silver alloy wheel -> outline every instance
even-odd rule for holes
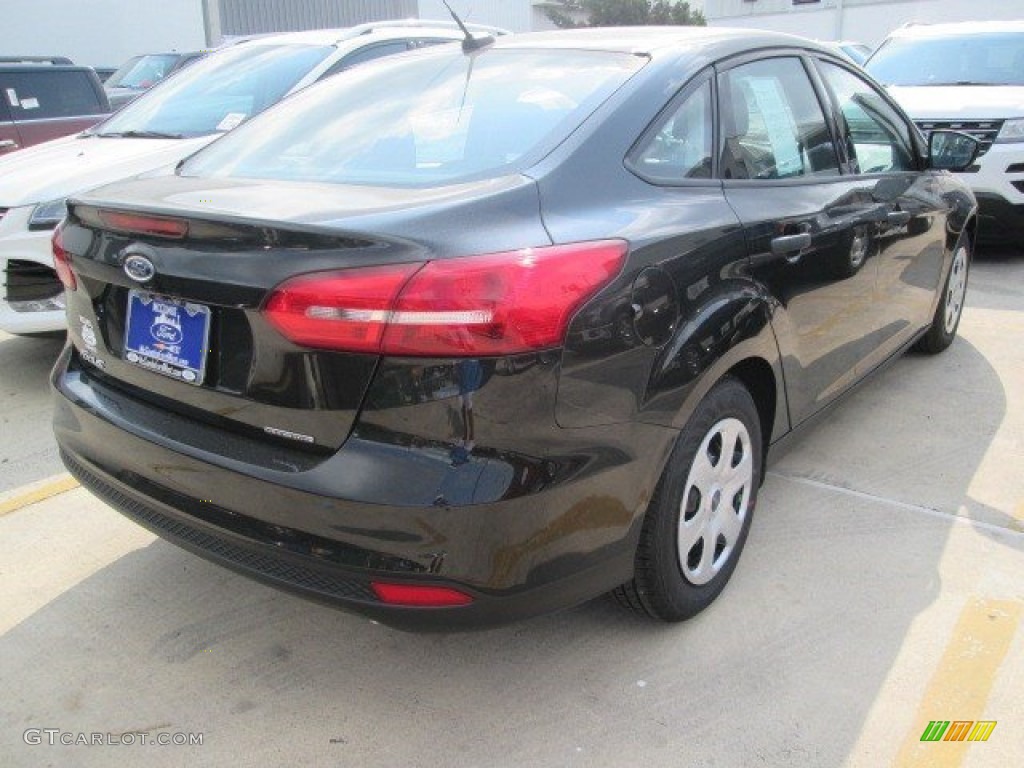
[[[953,332],[961,313],[967,288],[968,258],[967,247],[961,244],[955,253],[947,286],[945,305],[945,331],[948,335]]]
[[[701,586],[712,580],[726,564],[734,551],[748,513],[754,478],[751,439],[746,426],[738,419],[726,418],[713,425],[704,438],[694,458],[684,489],[679,517],[677,550],[680,569],[690,583]]]
[[[849,260],[850,268],[855,271],[859,269],[863,264],[867,256],[868,250],[868,237],[866,231],[862,228],[858,228],[851,244],[851,250]]]

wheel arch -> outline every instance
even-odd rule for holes
[[[970,238],[972,246],[976,245],[978,241],[977,239],[978,219],[977,213],[975,210],[969,217],[964,226],[964,232],[967,233]]]
[[[695,410],[698,404],[719,381],[730,376],[740,381],[749,392],[758,411],[762,435],[762,460],[761,471],[763,479],[769,446],[791,430],[781,360],[770,325],[762,335],[748,340],[732,348],[707,370],[698,383],[689,394],[676,416],[674,426],[681,430]]]
[[[771,444],[779,405],[779,385],[771,365],[763,357],[749,357],[732,366],[722,377],[730,376],[739,380],[750,393],[759,414],[762,437],[762,449],[761,480],[763,481],[769,445]]]

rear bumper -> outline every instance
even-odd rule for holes
[[[106,402],[80,373],[68,372],[69,347],[55,366],[55,434],[68,470],[96,495],[133,520],[187,550],[263,582],[406,629],[445,631],[495,625],[572,606],[617,586],[631,576],[639,524],[660,463],[652,458],[672,445],[674,431],[650,427],[628,438],[640,442],[635,451],[614,451],[589,467],[581,466],[548,487],[495,501],[457,506],[444,500],[409,506],[345,498],[320,483],[326,477],[339,476],[338,489],[353,489],[353,468],[390,477],[391,486],[400,486],[408,475],[406,460],[424,461],[407,449],[397,454],[383,449],[352,458],[367,447],[355,438],[312,470],[292,471],[287,481],[276,482],[254,466],[216,464],[191,447],[133,433],[117,422],[116,403]],[[380,602],[369,585],[373,581],[453,587],[474,597],[471,605],[440,608],[396,607]]]

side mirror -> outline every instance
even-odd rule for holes
[[[928,139],[929,166],[934,169],[950,170],[956,172],[965,171],[974,161],[980,148],[980,144],[978,140],[968,134],[957,131],[944,129],[939,129],[931,132]]]

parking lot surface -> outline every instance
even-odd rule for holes
[[[195,765],[484,766],[1024,766],[1024,337],[1024,254],[988,253],[975,262],[959,339],[939,357],[908,355],[860,388],[771,466],[744,555],[722,599],[693,621],[672,627],[641,621],[600,599],[570,611],[487,632],[451,635],[408,635],[253,583],[162,542],[94,499],[63,475],[50,433],[46,376],[60,341],[0,337],[0,681],[0,765]],[[933,721],[996,721],[985,742],[921,742],[922,731]],[[42,728],[131,743],[49,745]],[[142,745],[140,734],[201,734],[202,745]]]

